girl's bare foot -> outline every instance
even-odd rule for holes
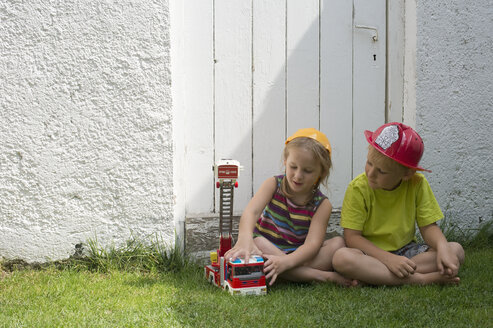
[[[326,277],[325,281],[328,281],[336,283],[344,287],[354,287],[358,285],[358,281],[353,279],[348,279],[336,272],[324,272],[326,276]]]

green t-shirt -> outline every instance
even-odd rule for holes
[[[396,251],[415,239],[415,224],[421,227],[431,224],[443,218],[442,212],[424,175],[418,172],[408,181],[402,181],[399,187],[391,191],[380,189],[374,190],[369,186],[367,176],[363,172],[351,182],[346,190],[341,213],[341,227],[361,231],[364,237],[382,249],[388,251]]]

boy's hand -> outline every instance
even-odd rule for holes
[[[416,269],[416,264],[411,260],[403,256],[399,256],[391,253],[387,253],[389,254],[383,262],[391,272],[400,278],[405,278],[414,273]]]
[[[279,275],[287,269],[286,261],[283,261],[284,258],[285,260],[285,256],[281,256],[271,255],[264,254],[263,256],[268,260],[264,262],[264,272],[266,276],[266,279],[270,279],[269,285],[273,285]]]
[[[457,276],[460,264],[459,260],[455,254],[447,244],[442,247],[437,249],[437,266],[440,274],[445,275],[452,277]]]

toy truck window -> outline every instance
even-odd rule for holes
[[[234,267],[234,276],[240,278],[240,277],[247,278],[252,278],[259,277],[262,275],[263,265],[256,265],[252,266]]]

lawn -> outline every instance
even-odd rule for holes
[[[493,248],[489,247],[466,249],[466,261],[460,272],[461,282],[459,286],[393,287],[361,287],[346,289],[330,284],[308,284],[276,283],[265,296],[233,296],[207,283],[204,277],[202,268],[192,264],[181,270],[162,271],[150,270],[83,270],[71,268],[60,269],[53,266],[42,270],[16,270],[2,273],[0,280],[0,327],[493,327]]]

